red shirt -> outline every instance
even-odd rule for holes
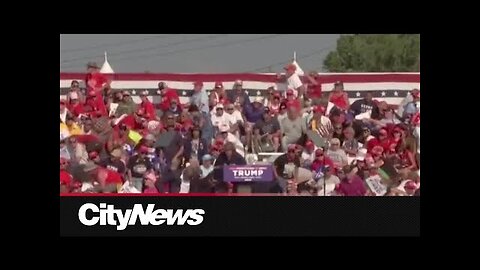
[[[60,173],[60,185],[64,185],[69,186],[71,183],[73,179],[72,175],[71,175],[67,172],[63,170],[61,170]]]
[[[348,105],[344,97],[346,94],[344,91],[342,94],[338,95],[337,96],[334,92],[330,98],[330,103],[331,101],[334,105],[343,110],[346,110]]]
[[[123,184],[122,176],[117,172],[110,170],[107,169],[108,175],[105,181],[106,184]]]
[[[122,176],[118,173],[108,169],[104,168],[99,168],[97,175],[97,179],[98,179],[100,183],[102,179],[102,175],[105,176],[104,174],[106,174],[105,181],[105,185],[110,184],[121,184],[123,183]]]
[[[168,89],[162,97],[162,99],[159,105],[159,108],[163,111],[165,111],[169,109],[171,100],[179,100],[179,96],[178,95],[174,89]]]
[[[321,98],[322,94],[322,90],[321,85],[322,84],[314,85],[309,82],[310,83],[307,83],[308,88],[307,89],[307,94],[309,98]]]
[[[99,73],[87,74],[87,75],[85,80],[87,88],[88,91],[93,90],[94,90],[99,94],[101,95],[102,93],[101,94],[102,85],[109,82],[108,81],[107,78],[101,73],[97,72]]]
[[[300,111],[301,109],[301,105],[299,100],[297,99],[293,100],[291,100],[287,101],[287,108],[289,108],[293,107],[297,109],[297,111]]]
[[[70,104],[68,108],[69,111],[73,113],[76,117],[80,114],[84,113],[84,111],[83,104],[79,103],[76,105],[74,105]]]
[[[140,130],[144,128],[142,124],[143,123],[138,123],[133,115],[129,115],[125,117],[117,124],[119,125],[123,123],[131,129],[136,130]]]
[[[156,114],[154,106],[151,102],[147,100],[147,101],[141,103],[140,106],[140,107],[144,109],[148,117],[146,117],[150,120],[156,119],[155,118]]]
[[[355,175],[350,183],[343,181],[339,184],[337,191],[345,196],[364,196],[367,190],[366,189],[363,182],[359,176]]]
[[[86,100],[84,108],[84,112],[87,113],[91,114],[93,116],[107,116],[108,114],[106,107],[102,100],[102,98],[97,95],[96,99],[89,98]]]

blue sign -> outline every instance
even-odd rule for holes
[[[224,181],[229,182],[266,182],[273,181],[273,169],[272,165],[233,165],[229,166],[223,166],[224,177]]]

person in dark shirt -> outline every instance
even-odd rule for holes
[[[168,192],[171,193],[179,193],[180,189],[182,169],[181,170],[180,164],[178,160],[174,160],[169,166],[164,168],[161,173],[159,180],[155,181],[155,186],[160,193]]]
[[[120,160],[121,158],[122,152],[119,148],[115,148],[110,154],[110,157],[107,158],[103,160],[99,163],[99,165],[105,168],[116,172],[122,175],[122,177],[125,173],[126,169],[125,164]]]
[[[148,148],[144,146],[141,146],[137,154],[131,157],[127,165],[128,171],[128,178],[131,182],[139,191],[143,191],[143,179],[144,175],[152,170],[153,166],[149,159],[145,156],[148,152]]]
[[[244,107],[244,113],[246,121],[253,124],[262,119],[262,115],[264,114],[263,101],[262,97],[257,97],[253,103],[251,104],[246,104]]]
[[[199,112],[198,109],[195,105],[191,105],[188,110],[191,116],[193,126],[194,125],[195,125],[199,126],[202,132],[201,133],[201,138],[204,139],[207,144],[207,147],[209,147],[214,136],[214,128],[211,121],[211,117],[209,115]]]
[[[300,158],[297,153],[297,149],[296,145],[289,145],[287,149],[289,149],[287,153],[280,156],[275,160],[273,164],[274,168],[275,185],[270,189],[270,192],[274,191],[279,192],[286,192],[287,185],[287,181],[290,180],[296,181],[298,174],[298,170],[300,166]]]
[[[179,131],[174,129],[176,124],[174,115],[168,112],[167,111],[166,120],[166,128],[167,132],[173,132],[175,133],[173,137],[173,138],[168,146],[163,148],[162,151],[163,151],[163,155],[169,166],[171,165],[171,161],[174,159],[179,159],[184,156],[183,155],[184,147],[183,139]]]
[[[265,106],[263,115],[263,119],[256,122],[254,129],[260,129],[260,134],[265,141],[273,143],[274,151],[278,151],[280,144],[280,140],[281,134],[280,125],[277,119],[272,116],[269,108]]]
[[[236,102],[240,103],[243,108],[246,105],[250,105],[251,103],[248,95],[243,88],[243,82],[240,80],[235,81],[232,91],[228,91],[228,92],[227,96],[231,104],[232,103],[236,103]]]
[[[198,126],[194,126],[186,138],[184,138],[184,153],[183,153],[185,161],[188,162],[191,158],[195,158],[199,160],[206,154],[208,153],[208,148],[206,141],[201,137],[202,133],[199,127]]]
[[[350,110],[353,115],[353,116],[370,111],[373,113],[374,110],[378,112],[378,108],[377,106],[373,100],[373,94],[371,91],[367,92],[365,98],[357,100],[350,106]]]
[[[224,147],[224,151],[219,155],[214,164],[214,170],[213,172],[215,181],[217,181],[216,188],[216,192],[223,193],[227,192],[228,188],[228,183],[224,181],[229,179],[224,179],[223,170],[223,165],[247,165],[246,160],[235,150],[235,146],[232,142],[227,142]],[[235,191],[235,184],[234,189]]]

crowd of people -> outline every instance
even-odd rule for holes
[[[257,97],[253,100],[247,95],[240,80],[236,81],[232,89],[225,89],[222,82],[216,82],[213,89],[205,89],[202,81],[192,84],[193,92],[187,103],[181,103],[176,91],[163,82],[158,82],[158,93],[162,97],[160,103],[154,104],[147,96],[147,92],[140,93],[141,103],[136,104],[128,92],[112,89],[108,78],[100,72],[96,63],[88,63],[85,87],[80,88],[79,81],[73,81],[66,99],[60,99],[60,193],[241,193],[240,185],[223,178],[223,165],[273,164],[274,179],[270,182],[250,183],[248,192],[314,196],[420,196],[420,91],[414,88],[398,107],[374,100],[371,92],[351,104],[341,82],[335,82],[333,91],[323,92],[317,81],[315,71],[299,78],[294,64],[286,65],[284,74],[277,75],[277,79],[288,86],[286,91],[280,91],[273,86],[269,88],[267,97]],[[276,153],[273,159],[262,159],[258,153]]]

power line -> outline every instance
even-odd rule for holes
[[[155,56],[156,58],[164,56],[168,56],[180,53],[188,52],[191,51],[207,49],[219,47],[224,47],[232,45],[242,44],[255,41],[272,38],[284,35],[285,34],[273,34],[275,35],[270,35],[237,41],[230,42],[226,42],[218,44],[204,46],[184,49],[177,50],[169,52],[161,53],[150,54],[137,56],[129,56],[122,58],[118,58],[114,60],[116,61],[120,60],[133,59],[133,61],[136,61],[142,58],[149,57],[150,59],[148,60],[154,59],[151,57]]]
[[[308,54],[302,55],[298,57],[297,56],[297,60],[304,59],[320,53],[326,50],[333,49],[336,44],[332,45],[315,51]],[[267,69],[271,69],[272,67],[288,63],[293,60],[291,58],[288,60],[279,62],[272,64],[259,68],[247,71],[248,72],[254,72],[261,71]]]
[[[66,53],[77,52],[95,49],[107,46],[114,46],[114,47],[126,45],[127,44],[131,44],[143,41],[155,39],[160,39],[168,37],[178,35],[176,34],[171,34],[169,35],[160,36],[141,38],[143,39],[137,39],[120,42],[116,42],[104,43],[92,46],[78,48],[74,49],[63,50],[59,51],[62,53]]]
[[[185,40],[180,41],[171,43],[164,44],[159,46],[159,45],[149,47],[140,49],[134,49],[126,50],[119,52],[109,54],[109,56],[122,55],[128,53],[134,53],[162,48],[166,48],[182,44],[186,44],[203,40],[208,39],[214,39],[219,37],[229,35],[227,34],[223,34],[221,35],[214,35],[203,37]],[[69,63],[72,62],[76,62],[80,60],[86,61],[86,59],[89,59],[97,57],[102,57],[103,55],[104,54],[100,55],[99,55],[87,57],[80,57],[72,59],[71,59],[61,62],[61,64]],[[69,67],[76,66],[77,64],[74,65],[69,65],[65,67],[64,65],[64,68]]]

